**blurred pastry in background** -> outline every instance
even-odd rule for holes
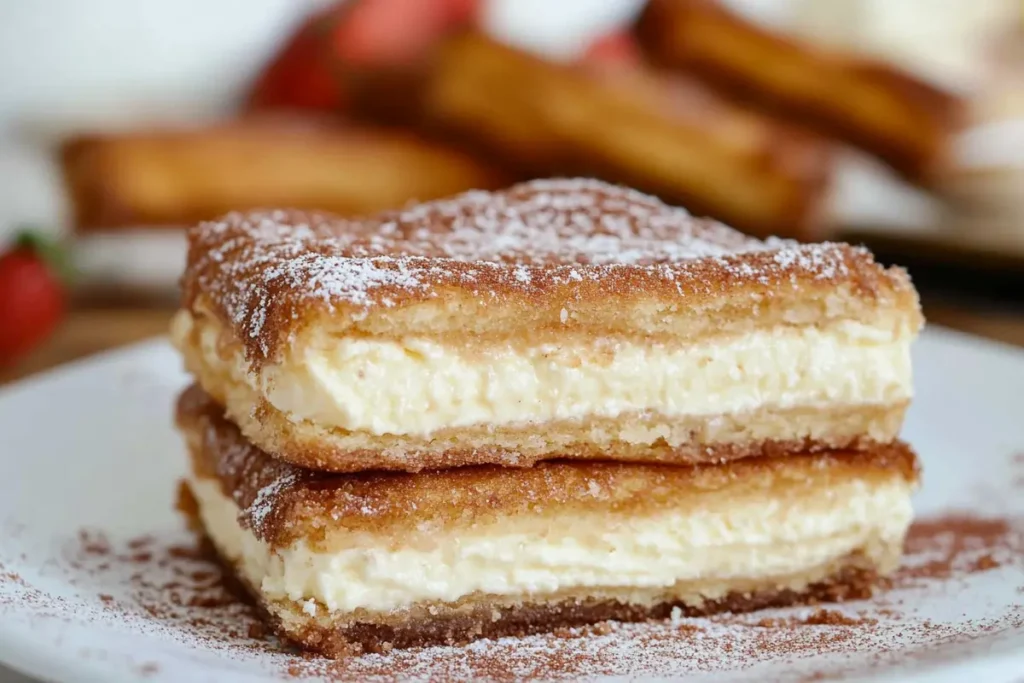
[[[948,181],[945,194],[951,201],[951,219],[947,223],[947,232],[961,240],[968,240],[990,249],[1009,250],[1018,255],[1024,254],[1024,2],[1018,2],[1015,20],[1007,24],[1006,29],[991,45],[992,70],[972,102],[973,127],[958,142],[960,165]]]
[[[943,225],[947,237],[953,237],[957,243],[970,243],[979,247],[1008,248],[1019,256],[1024,256],[1024,116],[1020,119],[995,122],[974,128],[961,142],[963,163],[951,177],[946,192],[949,210]]]
[[[913,182],[929,186],[939,183],[951,166],[953,139],[966,123],[966,104],[962,99],[894,66],[838,49],[830,49],[789,36],[785,37],[736,15],[715,0],[650,0],[637,23],[637,33],[648,54],[659,64],[696,75],[733,96],[834,137],[878,157]]]
[[[358,215],[401,206],[413,200],[427,200],[474,188],[496,188],[509,183],[510,175],[463,152],[409,132],[350,124],[337,120],[266,115],[190,129],[143,130],[118,134],[84,135],[68,140],[61,151],[62,170],[71,200],[77,263],[88,279],[112,280],[109,284],[139,284],[165,288],[175,282],[184,259],[184,237],[178,228],[231,211],[270,206],[319,209],[342,215]],[[118,264],[125,260],[136,264],[130,268]]]
[[[424,114],[430,127],[475,146],[532,175],[589,175],[639,188],[685,207],[697,215],[709,215],[756,235],[778,234],[811,240],[823,236],[820,203],[826,189],[830,166],[830,147],[815,135],[783,125],[763,116],[726,103],[702,86],[682,78],[667,78],[636,65],[626,69],[599,59],[586,66],[555,63],[498,42],[478,32],[464,32],[444,40],[434,57],[423,93]]]
[[[427,200],[473,187],[492,188],[501,186],[509,180],[503,173],[460,151],[408,132],[328,121],[276,117],[238,120],[196,129],[143,131],[120,134],[76,137],[65,144],[62,153],[63,171],[74,202],[75,229],[85,231],[159,225],[182,226],[218,216],[228,211],[271,205],[325,210],[342,215],[357,215],[400,206],[411,200]]]
[[[993,72],[992,46],[1020,14],[1021,0],[855,0],[787,0],[791,15],[784,29],[802,39],[836,50],[860,55],[889,63],[943,88],[970,98]]]

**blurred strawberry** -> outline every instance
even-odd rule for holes
[[[641,50],[633,34],[627,31],[616,31],[601,36],[591,43],[584,52],[582,61],[586,63],[593,63],[635,66],[643,62]]]
[[[329,37],[331,28],[336,21],[340,10],[333,8],[310,17],[283,47],[274,59],[265,69],[256,82],[250,95],[248,106],[253,109],[282,108],[294,108],[320,110],[337,110],[343,107],[345,100],[343,88],[331,55]]]
[[[62,278],[66,273],[60,253],[56,246],[35,233],[23,233],[17,240],[12,248],[0,256],[0,366],[9,366],[49,337],[63,317],[66,306],[66,299]]]
[[[355,64],[388,65],[412,62],[423,55],[436,39],[454,26],[471,22],[476,18],[479,2],[468,0],[362,0],[354,3],[347,17],[336,28],[333,37],[336,55],[346,62]]]
[[[450,21],[457,24],[476,24],[481,18],[482,7],[484,0],[446,0],[445,4],[448,12]]]
[[[338,111],[346,107],[350,98],[345,83],[355,70],[369,68],[411,65],[424,55],[434,41],[449,29],[475,20],[482,0],[352,0],[331,7],[306,21],[258,79],[249,100],[249,107],[255,109],[287,107]]]

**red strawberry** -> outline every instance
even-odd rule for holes
[[[0,366],[10,365],[50,336],[62,318],[66,307],[65,291],[60,276],[58,253],[53,245],[30,233],[19,236],[13,248],[0,256]]]
[[[284,107],[337,111],[348,105],[344,81],[354,71],[371,67],[407,66],[416,62],[439,36],[452,27],[472,22],[476,17],[482,0],[353,0],[331,7],[307,20],[265,70],[255,85],[248,101],[252,109]]]
[[[617,31],[600,36],[588,46],[583,55],[583,61],[587,63],[597,63],[632,66],[642,64],[642,54],[639,46],[634,36],[629,31]]]
[[[472,24],[480,21],[480,15],[482,10],[483,0],[446,0],[445,4],[448,12],[448,18],[452,23],[461,24]]]
[[[337,19],[338,9],[331,10],[311,16],[297,31],[263,72],[255,84],[249,98],[248,107],[255,109],[276,108],[281,107],[320,110],[340,110],[345,102],[344,91],[331,52],[328,38],[332,27]]]
[[[348,63],[378,66],[384,64],[400,64],[414,61],[424,53],[435,39],[451,26],[452,13],[448,2],[415,0],[364,0],[353,5],[349,16],[336,27],[333,38],[336,55]]]

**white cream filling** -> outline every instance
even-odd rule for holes
[[[382,434],[426,435],[441,429],[482,424],[504,425],[652,412],[669,417],[740,413],[765,407],[788,408],[801,406],[883,404],[911,398],[911,332],[850,322],[823,331],[814,327],[784,328],[757,331],[735,338],[681,346],[608,343],[587,347],[548,345],[523,350],[505,346],[471,354],[423,338],[392,341],[348,338],[312,341],[293,351],[285,364],[264,367],[258,375],[248,373],[240,352],[233,362],[232,373],[294,421],[310,421],[323,427]],[[217,352],[218,328],[207,324],[199,335],[203,354],[214,367],[222,365]]]
[[[376,611],[400,608],[422,601],[452,601],[477,592],[502,596],[545,595],[572,588],[669,587],[680,581],[772,578],[816,569],[874,542],[897,543],[911,522],[910,485],[898,477],[879,486],[856,480],[823,490],[817,495],[792,500],[753,498],[738,500],[727,497],[693,511],[664,513],[654,517],[633,517],[605,514],[512,520],[457,532],[429,530],[415,533],[396,548],[387,536],[345,531],[341,551],[318,553],[301,540],[288,547],[273,549],[237,523],[239,509],[214,480],[202,479],[192,482],[203,521],[211,538],[229,559],[238,563],[242,574],[270,600],[316,601],[331,610],[349,611],[360,608]]]

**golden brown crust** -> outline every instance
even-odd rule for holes
[[[509,467],[529,467],[548,459],[633,462],[683,465],[724,463],[747,457],[775,457],[840,449],[869,450],[897,438],[906,408],[905,403],[882,406],[838,406],[830,410],[767,410],[754,413],[663,419],[647,414],[576,422],[556,423],[544,428],[529,426],[514,428],[489,427],[441,430],[426,438],[389,435],[364,437],[290,423],[280,412],[265,405],[257,419],[249,419],[237,410],[231,416],[248,439],[276,457],[304,468],[342,473],[375,470],[418,472],[423,470],[491,464]],[[633,443],[614,437],[599,439],[594,434],[609,435],[631,430],[665,431],[688,440],[670,445],[665,438],[652,438],[651,443]],[[756,431],[769,428],[783,422],[788,434],[806,434],[799,438],[764,438]]]
[[[592,175],[645,190],[756,235],[781,235],[809,240],[821,237],[825,222],[822,209],[832,165],[830,146],[818,137],[726,102],[698,82],[651,72],[640,66],[625,68],[558,64],[505,45],[480,33],[468,32],[450,37],[439,46],[423,88],[423,109],[432,127],[508,160],[532,175]],[[744,191],[723,190],[740,186]]]
[[[732,591],[722,597],[703,599],[698,594],[638,603],[623,599],[577,597],[568,599],[530,600],[511,605],[505,600],[476,599],[473,604],[457,606],[437,606],[362,619],[340,618],[335,621],[307,616],[296,603],[266,602],[261,593],[235,572],[234,580],[259,606],[265,618],[279,635],[307,650],[333,658],[341,658],[372,652],[439,645],[462,645],[483,638],[517,637],[612,621],[628,622],[749,612],[767,608],[865,599],[871,596],[880,579],[877,562],[858,553],[839,561],[833,570],[807,584],[777,577],[749,590]],[[232,573],[236,570],[229,561],[221,559],[227,571]]]
[[[906,445],[897,442],[866,452],[840,451],[772,458],[752,458],[721,465],[669,466],[604,462],[575,463],[555,461],[515,470],[489,466],[461,468],[412,474],[368,473],[340,475],[304,470],[276,460],[250,444],[210,398],[197,387],[192,387],[179,398],[177,420],[190,445],[196,477],[217,477],[224,492],[243,510],[242,520],[258,537],[278,547],[305,535],[322,536],[324,527],[343,521],[345,528],[394,533],[428,518],[438,524],[463,523],[528,512],[535,509],[604,510],[647,512],[677,505],[679,500],[709,495],[729,486],[730,495],[742,495],[790,483],[797,487],[817,487],[851,478],[879,479],[897,476],[914,483],[918,475],[916,456]]]
[[[332,334],[432,335],[446,333],[468,337],[489,333],[517,336],[567,331],[604,336],[677,334],[689,326],[712,329],[776,319],[796,323],[816,322],[790,316],[789,312],[813,302],[822,317],[856,312],[870,318],[879,308],[900,309],[915,327],[920,324],[916,294],[904,270],[882,268],[866,250],[842,244],[810,244],[750,239],[714,221],[699,219],[648,196],[592,180],[544,180],[521,184],[499,193],[474,192],[359,221],[299,212],[274,211],[234,214],[189,230],[189,260],[183,279],[183,306],[194,313],[214,315],[244,349],[252,370],[278,359],[303,331],[326,326]]]
[[[363,126],[347,126],[338,122],[265,115],[206,127],[78,136],[62,147],[62,170],[73,204],[75,228],[84,231],[155,226],[181,227],[217,217],[228,211],[273,206],[327,210],[344,215],[362,215],[473,188],[494,188],[511,180],[507,175],[451,148],[406,133]]]
[[[811,46],[794,39],[780,37],[737,16],[716,0],[653,0],[647,4],[637,26],[638,37],[654,59],[660,63],[703,78],[737,96],[853,144],[882,159],[911,180],[927,184],[935,183],[948,168],[953,136],[966,122],[965,101],[885,64]]]

